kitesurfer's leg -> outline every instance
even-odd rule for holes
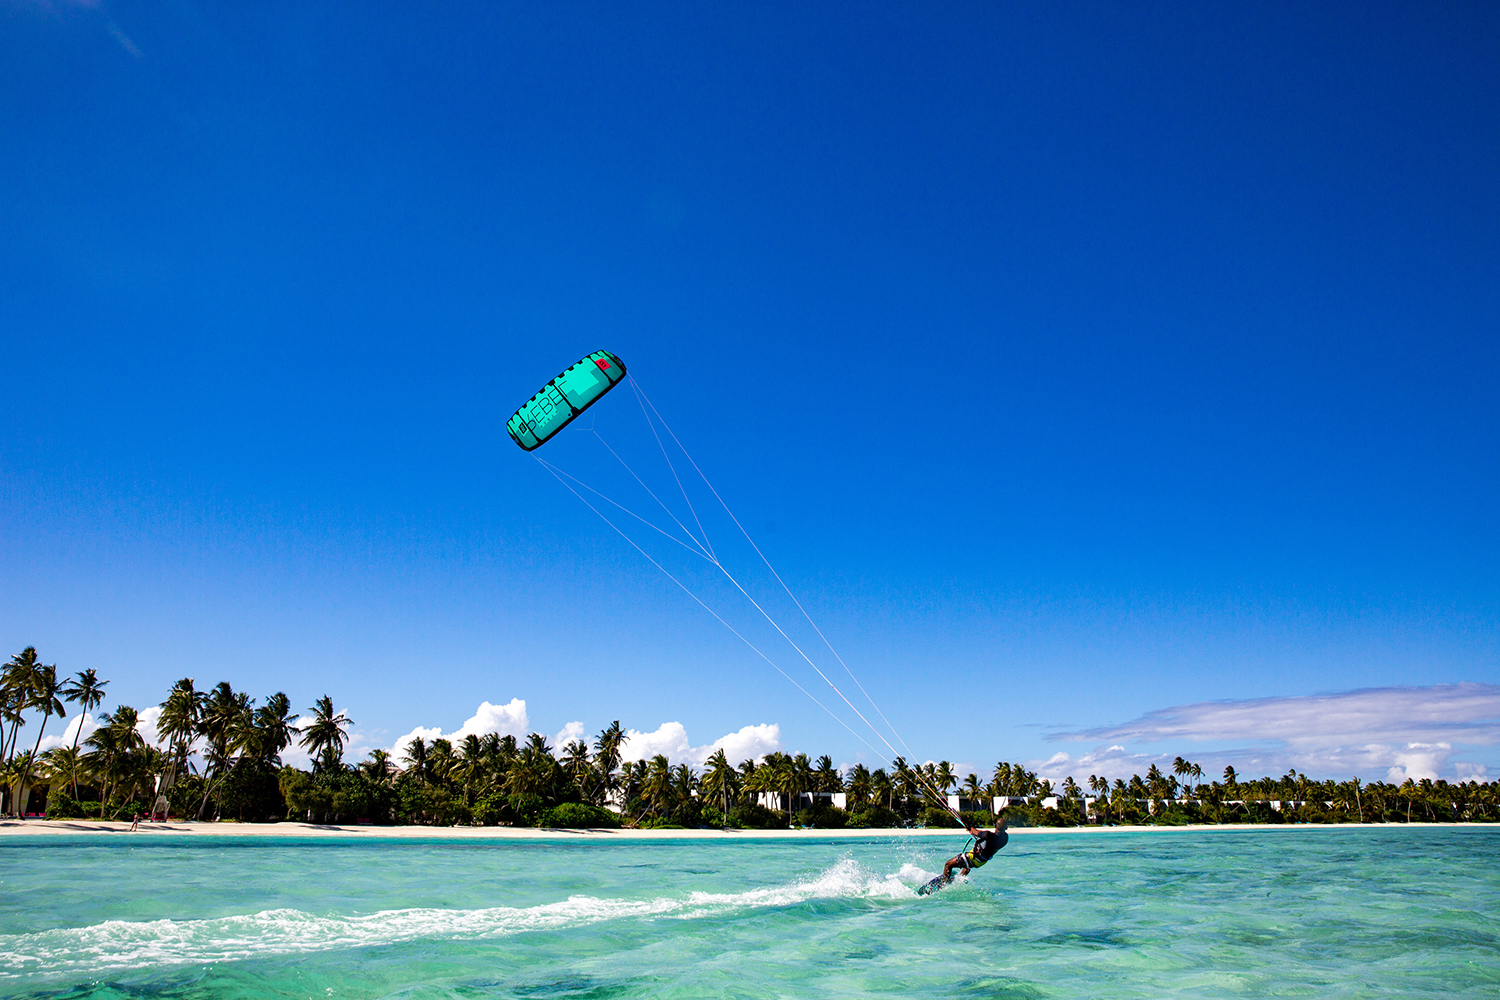
[[[969,871],[969,862],[966,854],[961,854],[950,859],[944,864],[942,876],[944,882],[951,882],[953,878],[953,869],[957,868],[961,868],[966,875]]]

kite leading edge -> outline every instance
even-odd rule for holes
[[[596,351],[571,366],[547,383],[507,421],[507,429],[512,439],[525,451],[533,451],[552,437],[622,380],[626,373],[625,367],[618,357],[607,351]]]

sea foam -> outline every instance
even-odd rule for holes
[[[388,910],[365,915],[319,916],[290,908],[202,920],[106,921],[95,925],[0,937],[0,979],[80,971],[110,971],[243,960],[249,958],[382,946],[420,940],[474,940],[503,937],[530,931],[565,929],[613,920],[652,918],[692,919],[746,909],[788,906],[815,899],[848,898],[900,899],[914,896],[907,882],[926,874],[907,864],[895,875],[877,875],[847,857],[809,879],[734,893],[697,892],[637,900],[578,896],[529,907],[496,907],[464,910],[418,908]]]

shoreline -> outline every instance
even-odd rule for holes
[[[0,838],[108,835],[143,835],[151,838],[226,837],[375,840],[419,839],[568,841],[587,842],[672,840],[850,840],[902,838],[966,837],[963,830],[938,828],[886,829],[713,830],[709,829],[656,830],[535,828],[326,825],[292,822],[259,824],[224,822],[188,822],[144,823],[132,834],[129,822],[76,820],[0,820]],[[1012,837],[1040,834],[1099,835],[1114,833],[1285,832],[1316,830],[1435,829],[1498,829],[1500,823],[1412,823],[1366,824],[1206,824],[1175,826],[1010,827]]]

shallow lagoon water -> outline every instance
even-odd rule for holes
[[[588,841],[444,840],[295,840],[278,838],[12,837],[0,842],[0,997],[365,998],[845,997],[1060,998],[1089,997],[1471,997],[1500,996],[1500,830],[1398,827],[1253,831],[1036,833],[1021,835],[969,881],[926,899],[912,890],[966,839]]]

